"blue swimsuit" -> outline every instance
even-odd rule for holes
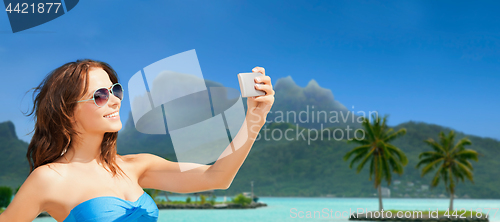
[[[72,209],[68,216],[63,222],[134,222],[138,221],[143,222],[157,222],[159,211],[155,202],[145,191],[138,200],[133,202],[112,196],[103,196],[90,199],[81,203]]]

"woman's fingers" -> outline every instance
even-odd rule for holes
[[[270,76],[266,76],[262,75],[264,76],[259,76],[254,78],[254,82],[257,83],[263,83],[267,85],[271,85],[271,80]]]
[[[272,87],[271,85],[263,85],[257,84],[254,86],[256,90],[261,90],[266,92],[266,96],[269,95],[274,95],[275,93],[275,92]]]
[[[263,74],[264,76],[265,74],[265,69],[262,67],[258,67],[258,66],[254,68],[253,67],[252,72],[259,72]]]
[[[255,77],[254,80],[255,83],[259,83],[254,86],[256,90],[260,90],[264,91],[267,95],[253,97],[252,99],[254,99],[257,101],[271,100],[270,101],[274,100],[275,91],[274,91],[271,83],[271,79],[270,77],[265,75],[265,69],[262,67],[258,67],[258,66],[254,68],[253,67],[252,72],[259,72],[263,74],[262,76]],[[269,98],[269,97],[273,97],[274,98]]]
[[[254,97],[253,100],[257,102],[262,102],[268,104],[273,104],[275,99],[274,96],[256,96],[258,97]]]

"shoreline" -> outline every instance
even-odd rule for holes
[[[213,205],[209,203],[201,204],[167,204],[169,203],[161,204],[157,204],[158,208],[161,209],[252,209],[260,207],[264,207],[268,205],[267,204],[262,202],[255,202],[257,203],[253,203],[245,205],[233,203],[219,204],[217,204]]]

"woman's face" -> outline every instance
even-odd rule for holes
[[[74,114],[74,119],[76,122],[74,125],[76,130],[84,134],[88,133],[95,134],[103,134],[106,132],[118,132],[122,127],[119,115],[111,118],[104,117],[115,112],[119,112],[121,105],[121,100],[113,94],[110,94],[107,104],[101,107],[96,106],[93,100],[79,102],[76,106]],[[109,89],[113,84],[110,79],[108,74],[101,68],[92,68],[89,72],[89,86],[87,94],[83,96],[81,100],[93,99],[94,90],[105,87]]]

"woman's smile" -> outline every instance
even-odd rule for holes
[[[104,116],[104,118],[114,120],[120,119],[119,115],[119,111],[116,111],[112,113]]]

